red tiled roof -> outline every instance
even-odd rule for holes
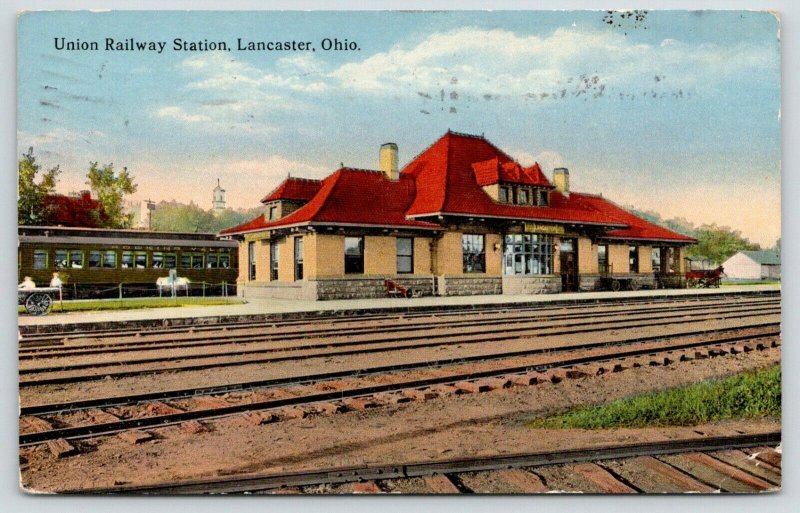
[[[389,180],[383,172],[377,171],[342,168],[323,180],[317,194],[307,203],[287,216],[278,220],[267,222],[263,215],[247,223],[219,232],[222,235],[269,229],[302,224],[349,224],[361,226],[391,226],[430,229],[442,229],[439,225],[428,222],[406,219],[405,212],[414,195],[414,181],[405,178],[395,181]]]
[[[471,166],[474,172],[477,184],[481,186],[491,185],[501,183],[509,183],[529,185],[544,187],[553,187],[544,175],[539,167],[538,162],[527,168],[521,166],[518,162],[513,161],[509,161],[501,163],[498,157],[481,162],[473,163]]]
[[[268,223],[263,216],[220,233],[225,234],[241,233],[302,224],[344,224],[442,229],[441,225],[412,219],[443,214],[475,217],[521,219],[577,224],[596,224],[612,229],[604,238],[660,240],[690,243],[695,240],[655,225],[630,213],[599,196],[575,193],[566,195],[551,190],[549,206],[524,206],[496,203],[481,188],[481,184],[488,184],[495,180],[551,187],[538,165],[524,168],[482,137],[448,132],[409,163],[402,171],[398,181],[389,180],[382,172],[342,168],[322,181],[308,181],[318,185],[316,193],[300,208],[284,218]],[[277,197],[279,189],[294,179],[288,179],[265,199]]]
[[[322,184],[321,180],[288,177],[260,201],[264,204],[272,201],[281,200],[310,201],[319,190]]]

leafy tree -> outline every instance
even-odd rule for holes
[[[45,198],[54,192],[58,174],[61,172],[58,166],[52,168],[43,173],[37,184],[37,175],[41,168],[33,154],[33,148],[29,147],[28,153],[24,153],[18,163],[18,225],[41,225],[48,224],[49,218],[49,212],[45,204]]]
[[[137,187],[126,167],[116,175],[113,168],[113,164],[107,164],[101,167],[93,161],[87,174],[88,184],[101,204],[107,220],[97,220],[103,228],[129,228],[132,223],[132,216],[124,213],[123,204],[125,195],[136,193]]]
[[[713,225],[703,225],[697,231],[695,237],[698,241],[697,244],[689,247],[687,252],[690,257],[700,256],[705,257],[717,264],[721,263],[740,250],[761,250],[760,245],[752,243],[747,239],[742,236],[740,231],[732,229],[726,226],[721,226]]]
[[[185,204],[174,201],[163,201],[157,204],[151,218],[151,228],[155,231],[169,231],[214,233],[241,224],[254,218],[263,213],[263,207],[258,207],[251,209],[227,209],[219,213],[215,213],[211,210],[204,210],[194,203]]]

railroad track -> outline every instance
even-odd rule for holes
[[[665,341],[663,337],[648,337],[611,347],[581,348],[540,354],[534,359],[512,365],[498,365],[492,367],[485,357],[475,358],[484,368],[457,369],[454,361],[440,362],[426,362],[412,366],[386,366],[339,373],[299,376],[286,380],[270,380],[199,389],[189,389],[58,404],[26,406],[21,409],[21,425],[26,424],[37,429],[20,435],[20,446],[36,444],[61,439],[78,439],[107,435],[134,429],[161,427],[191,421],[215,419],[243,413],[266,412],[289,407],[318,407],[324,403],[323,412],[337,412],[347,408],[347,400],[362,400],[348,403],[365,407],[379,395],[391,402],[399,402],[399,392],[407,398],[434,398],[438,393],[427,396],[425,390],[437,385],[455,385],[450,392],[457,393],[459,383],[462,391],[478,392],[491,390],[491,385],[475,381],[487,378],[502,378],[494,382],[495,388],[516,384],[535,384],[547,381],[553,382],[644,365],[665,365],[680,361],[779,347],[779,323],[772,323],[761,327],[761,333],[741,334],[741,328],[725,330],[729,333],[707,331],[698,339],[698,333]],[[118,418],[106,411],[101,411],[104,422],[50,429],[50,421],[55,421],[67,411],[167,400],[243,390],[306,383],[317,384],[324,381],[347,378],[363,378],[383,374],[381,382],[356,382],[354,386],[321,391],[310,386],[299,395],[288,393],[278,397],[260,398],[235,404],[219,399],[213,407],[203,406],[185,411],[172,405],[165,405],[169,413],[125,419]],[[387,379],[386,373],[427,369],[427,374],[409,379],[401,374],[394,379]],[[257,423],[276,420],[276,415],[256,418]],[[541,374],[552,369],[562,369],[562,374]],[[49,421],[33,415],[55,415]],[[628,359],[642,357],[638,362]],[[448,364],[454,368],[443,369]]]
[[[20,361],[60,357],[147,351],[165,349],[215,347],[227,344],[238,345],[261,342],[288,342],[293,340],[332,339],[344,337],[351,339],[355,336],[367,337],[371,335],[410,334],[437,329],[463,330],[476,327],[487,329],[501,326],[507,331],[513,326],[524,329],[533,325],[550,322],[550,327],[565,326],[592,326],[604,321],[639,319],[679,318],[683,315],[708,315],[732,313],[760,313],[765,315],[780,312],[780,302],[773,300],[728,304],[675,306],[665,312],[663,308],[642,308],[632,311],[611,311],[566,313],[543,311],[506,314],[488,314],[449,321],[438,318],[427,322],[415,322],[405,319],[390,325],[383,323],[375,325],[361,321],[337,328],[322,328],[312,325],[294,329],[280,328],[263,328],[256,333],[241,333],[225,328],[210,334],[184,334],[183,340],[164,335],[136,337],[134,341],[122,341],[110,343],[25,347],[19,350]]]
[[[527,303],[496,305],[474,305],[468,308],[424,307],[405,309],[381,310],[354,312],[346,311],[286,313],[251,317],[258,320],[233,318],[212,322],[203,318],[191,319],[191,326],[165,326],[162,321],[133,328],[123,322],[113,328],[99,329],[83,329],[77,324],[73,329],[60,331],[49,326],[20,328],[23,338],[20,347],[59,345],[74,339],[137,336],[152,332],[163,334],[197,333],[224,328],[230,330],[270,327],[282,327],[326,323],[334,324],[351,322],[356,319],[360,322],[386,320],[393,322],[399,319],[412,319],[422,317],[435,317],[442,318],[467,315],[514,312],[539,312],[547,310],[578,310],[595,311],[599,308],[624,307],[642,305],[673,305],[677,303],[706,303],[757,300],[762,298],[780,300],[780,291],[770,292],[727,294],[706,294],[702,295],[659,298],[647,297],[639,299],[599,300],[585,300],[577,303],[557,301],[531,304]],[[190,322],[185,319],[174,319],[173,322]],[[38,334],[35,329],[48,330]]]
[[[405,462],[387,465],[370,465],[317,469],[312,471],[254,474],[141,485],[126,485],[104,488],[69,490],[64,493],[131,494],[198,494],[275,492],[282,493],[336,493],[401,491],[412,480],[419,480],[428,489],[416,493],[456,493],[487,492],[472,484],[475,473],[490,473],[496,479],[504,480],[519,493],[540,493],[565,489],[557,483],[548,483],[548,469],[561,465],[561,474],[570,473],[590,486],[588,490],[575,483],[579,490],[598,493],[674,492],[682,491],[713,492],[754,492],[780,489],[780,453],[773,448],[781,442],[781,432],[755,433],[639,443],[622,444],[549,452],[535,452],[495,456],[453,459],[430,462]],[[642,480],[642,474],[649,474],[650,480]]]

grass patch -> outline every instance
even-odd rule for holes
[[[731,286],[740,286],[763,285],[780,285],[782,281],[773,279],[757,280],[728,280],[722,279],[720,283],[722,287]]]
[[[75,301],[65,300],[62,305],[58,300],[54,301],[51,312],[120,310],[191,306],[213,306],[235,304],[243,304],[243,300],[239,298],[209,297],[180,297],[174,298],[167,297],[163,298],[140,298]],[[24,313],[24,306],[18,306],[18,313]]]
[[[769,369],[745,373],[719,380],[711,380],[687,386],[625,398],[600,406],[576,409],[563,414],[529,421],[525,425],[534,428],[577,428],[588,429],[680,425],[692,425],[731,418],[779,417],[781,410],[781,369],[777,366]]]

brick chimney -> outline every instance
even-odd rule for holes
[[[565,195],[565,196],[569,196],[569,172],[567,168],[555,168],[553,172],[553,182],[557,191]]]
[[[379,153],[379,169],[384,172],[389,179],[394,180],[398,179],[398,145],[392,142],[381,145]]]

